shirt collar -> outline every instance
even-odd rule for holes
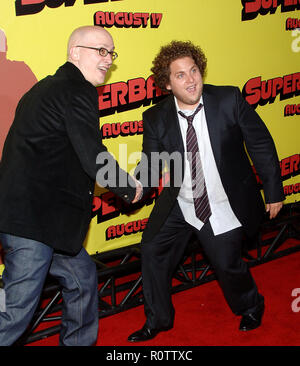
[[[203,97],[201,94],[200,100],[196,107],[192,110],[187,110],[181,109],[179,108],[177,99],[174,95],[174,99],[177,112],[177,114],[179,110],[180,111],[184,113],[184,114],[188,116],[192,114],[196,110],[197,106],[201,103],[203,104]]]

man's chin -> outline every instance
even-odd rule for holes
[[[188,105],[193,106],[197,105],[200,101],[201,96],[199,96],[199,97],[187,100],[186,103]]]
[[[95,80],[94,82],[90,82],[96,87],[97,87],[104,83],[104,78],[100,78],[102,79]]]

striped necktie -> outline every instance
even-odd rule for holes
[[[208,219],[211,215],[211,211],[209,203],[203,171],[200,156],[197,138],[195,130],[192,123],[195,116],[201,109],[204,106],[200,103],[193,114],[191,116],[187,116],[179,110],[178,112],[182,117],[186,118],[188,123],[188,127],[186,136],[187,158],[188,158],[191,172],[192,183],[193,197],[196,215],[202,222],[206,223]]]

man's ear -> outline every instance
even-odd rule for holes
[[[74,46],[72,47],[71,47],[69,52],[69,56],[72,61],[78,61],[79,59],[79,48]]]

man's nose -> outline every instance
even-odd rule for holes
[[[187,81],[187,82],[191,83],[194,82],[194,76],[192,74],[188,74]]]

